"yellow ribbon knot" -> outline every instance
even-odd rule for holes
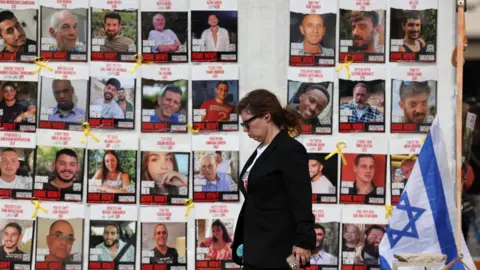
[[[346,69],[348,79],[352,78],[351,77],[350,66],[353,62],[353,57],[351,55],[347,55],[344,60],[344,64],[343,64],[335,69],[337,72],[344,68]]]
[[[46,213],[48,213],[47,209],[45,209],[42,205],[41,207],[40,199],[32,198],[31,202],[34,207],[34,211],[32,215],[32,218],[35,218],[37,215],[38,210],[40,210]]]
[[[136,54],[135,53],[134,58],[136,62],[135,64],[130,70],[131,73],[135,73],[134,72],[137,68],[143,64],[150,64],[154,63],[150,61],[148,62],[144,62],[143,60],[143,56],[138,54]]]
[[[41,57],[36,57],[34,60],[34,64],[38,65],[37,66],[37,67],[33,72],[33,74],[37,74],[40,70],[40,69],[45,68],[51,72],[55,71],[52,68],[47,65],[48,61],[45,61],[45,59]]]
[[[195,134],[199,132],[200,130],[200,128],[199,127],[195,125],[193,126],[187,125],[188,130],[192,133]]]
[[[90,136],[97,142],[99,142],[99,140],[91,131],[90,124],[87,122],[83,122],[81,126],[82,126],[84,133],[84,134],[81,139],[81,142],[84,143],[86,138],[86,137]]]
[[[184,201],[184,205],[188,207],[187,208],[186,211],[185,216],[188,216],[191,209],[192,208],[196,207],[195,206],[193,203],[193,201],[190,197],[189,199],[185,199]]]
[[[392,217],[393,215],[393,206],[386,204],[388,205],[385,205],[386,210],[385,211],[385,218],[388,219]]]
[[[343,141],[339,141],[336,145],[336,149],[331,152],[330,154],[325,157],[325,160],[327,160],[332,157],[332,156],[336,154],[340,155],[341,158],[344,165],[347,165],[347,162],[343,154],[343,149],[347,147],[347,143]]]

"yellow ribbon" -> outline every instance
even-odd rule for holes
[[[352,78],[351,77],[350,66],[353,62],[353,57],[351,55],[347,55],[344,60],[344,64],[343,64],[335,69],[337,72],[344,68],[346,69],[348,79]]]
[[[336,145],[336,149],[330,153],[330,154],[325,157],[325,160],[327,160],[333,156],[334,155],[338,153],[340,156],[344,165],[347,165],[347,162],[343,154],[343,149],[347,147],[347,143],[343,141],[339,141]]]
[[[33,72],[33,74],[37,74],[40,70],[42,68],[44,68],[52,72],[54,71],[51,67],[47,66],[48,61],[45,61],[44,58],[38,57],[37,56],[34,60],[34,64],[38,65],[37,66],[37,67]]]
[[[191,133],[195,134],[199,132],[200,130],[201,129],[197,127],[193,127],[189,125],[187,125],[187,127]]]
[[[34,200],[37,198],[32,198],[31,202],[34,207],[34,211],[32,215],[32,218],[35,218],[37,215],[38,210],[40,210],[46,213],[48,213],[47,209],[45,209],[42,205],[41,207],[40,199]]]
[[[187,208],[186,211],[185,216],[188,216],[191,209],[192,208],[196,207],[195,206],[193,203],[193,201],[190,197],[189,199],[185,199],[184,201],[184,205],[188,207]]]
[[[134,66],[130,69],[130,72],[133,73],[140,65],[145,64],[151,64],[154,62],[143,62],[143,58],[142,55],[136,54],[133,56],[136,62]]]
[[[84,133],[84,134],[81,139],[82,144],[84,142],[85,142],[86,137],[90,136],[97,142],[99,142],[99,140],[91,131],[90,124],[87,122],[83,122],[81,126],[82,126]]]
[[[388,205],[385,205],[386,210],[385,211],[385,218],[388,219],[392,217],[393,215],[393,206],[386,204]]]

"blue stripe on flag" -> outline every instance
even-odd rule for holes
[[[447,255],[447,264],[457,257],[457,250],[452,228],[450,221],[445,195],[435,153],[431,134],[428,134],[427,138],[422,147],[418,160],[430,206],[434,220],[435,225],[440,247],[443,254]],[[463,265],[458,261],[451,269],[464,269]]]
[[[391,270],[391,268],[389,264],[386,259],[382,256],[380,256],[380,269],[383,270]]]

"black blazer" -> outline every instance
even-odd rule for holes
[[[308,158],[306,150],[303,145],[289,135],[287,131],[282,130],[272,141],[256,161],[249,173],[247,192],[241,180],[240,188],[245,197],[245,200],[238,218],[232,248],[233,258],[236,263],[242,264],[242,260],[236,256],[236,251],[238,246],[243,243],[243,264],[260,268],[288,268],[286,258],[291,254],[293,245],[306,249],[314,250],[316,238],[313,225],[315,220],[312,210],[311,193],[312,195],[311,182],[308,170]],[[256,157],[256,150],[249,158],[240,175],[241,177]]]

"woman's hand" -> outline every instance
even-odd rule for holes
[[[309,250],[294,246],[292,252],[295,256],[296,257],[296,261],[297,267],[305,266],[310,259],[311,255],[312,255],[310,250]]]
[[[186,177],[183,175],[179,173],[174,171],[170,171],[165,174],[163,178],[163,184],[167,185],[180,187],[185,186],[187,186],[188,183]]]

